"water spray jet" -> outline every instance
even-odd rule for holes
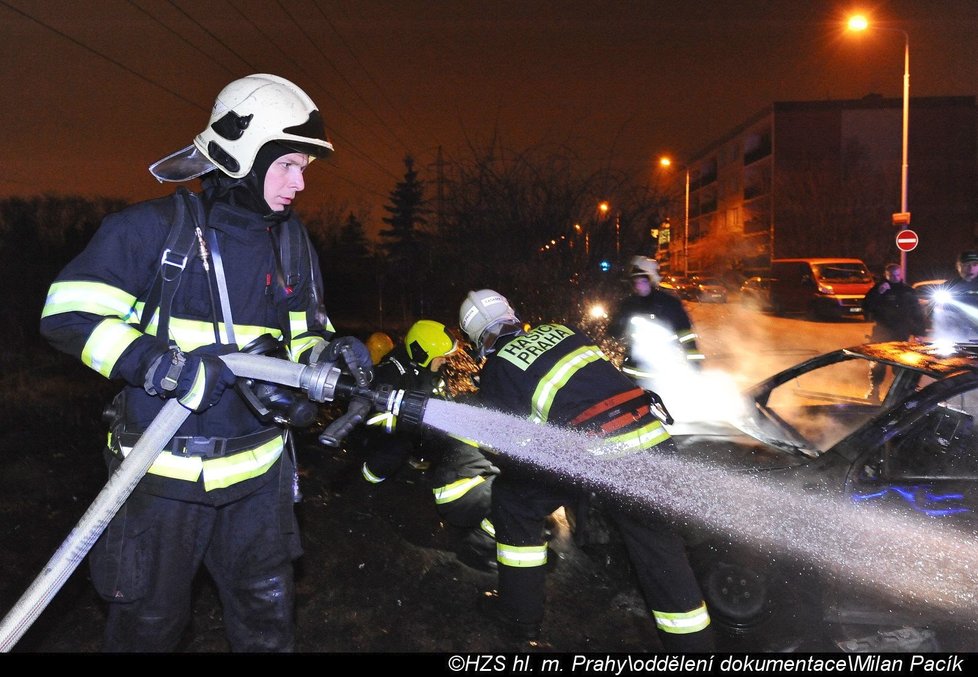
[[[840,583],[878,593],[903,607],[926,607],[973,628],[978,628],[978,547],[972,533],[964,533],[917,514],[895,513],[880,505],[856,505],[842,498],[814,493],[801,484],[787,480],[778,483],[763,475],[714,466],[689,457],[686,453],[668,454],[649,452],[614,458],[616,450],[601,439],[566,429],[532,423],[522,418],[469,405],[430,400],[422,424],[477,441],[485,450],[537,469],[571,487],[587,490],[626,508],[662,515],[677,525],[736,541],[760,552],[804,562]]]

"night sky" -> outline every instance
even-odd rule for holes
[[[571,146],[596,167],[606,163],[650,177],[659,155],[693,153],[773,101],[858,98],[870,93],[902,97],[904,36],[893,29],[848,35],[842,28],[852,3],[782,0],[555,1],[279,0],[100,0],[84,2],[0,0],[0,79],[4,104],[0,109],[0,196],[52,193],[141,199],[171,192],[145,170],[152,161],[188,144],[206,123],[215,95],[227,82],[250,73],[269,72],[294,80],[318,103],[337,151],[331,159],[310,168],[300,206],[329,202],[380,217],[387,195],[404,173],[403,156],[413,154],[423,178],[432,179],[437,148],[442,147],[446,159],[468,156],[467,146],[483,147],[494,134],[513,150],[547,144]],[[864,3],[861,9],[910,35],[910,96],[978,95],[978,2],[974,0],[901,0]]]

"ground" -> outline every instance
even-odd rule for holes
[[[532,647],[512,642],[480,614],[478,600],[495,585],[495,576],[465,566],[454,556],[458,533],[438,520],[424,472],[407,466],[399,476],[376,487],[359,479],[357,458],[351,453],[317,444],[314,433],[304,435],[298,450],[303,498],[297,506],[306,554],[297,563],[297,650],[310,653],[502,652],[527,649],[548,652],[657,652],[661,648],[622,551],[612,545],[581,549],[560,522],[556,526],[547,585],[548,605],[541,644]],[[43,347],[30,357],[0,351],[0,569],[0,614],[7,616],[100,491],[106,479],[100,453],[106,435],[100,413],[116,388],[77,362]],[[745,384],[829,348],[860,343],[869,327],[863,323],[812,323],[755,315],[740,318],[735,304],[691,304],[705,338],[701,346],[710,359],[744,368],[755,352],[764,362],[744,378]],[[97,652],[104,623],[103,607],[94,592],[83,561],[11,650],[20,654]],[[206,576],[200,576],[192,627],[179,651],[191,653],[226,652],[219,602]],[[825,642],[813,626],[810,645],[779,637],[779,618],[751,637],[735,634],[719,638],[719,651],[838,651],[840,646]],[[764,323],[772,323],[770,334],[779,337],[778,352],[766,351],[750,337]]]
[[[303,652],[484,652],[527,650],[580,652],[659,651],[659,643],[624,558],[612,546],[585,554],[558,522],[551,545],[551,569],[548,579],[548,609],[542,642],[534,647],[513,642],[483,617],[477,600],[495,585],[495,576],[463,565],[454,555],[459,533],[438,521],[424,471],[409,467],[387,483],[372,487],[358,477],[358,459],[350,452],[318,445],[314,434],[306,433],[298,448],[303,499],[297,506],[305,551],[297,566],[297,650]],[[99,416],[112,388],[66,360],[55,359],[46,366],[8,376],[0,445],[0,530],[5,548],[0,549],[0,611],[8,615],[102,488],[106,479],[99,452],[105,434]],[[91,586],[86,562],[81,563],[10,651],[17,653],[98,652],[104,620],[102,605]],[[200,577],[193,621],[181,652],[227,652],[217,597],[206,575]]]

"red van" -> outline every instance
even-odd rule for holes
[[[801,313],[819,319],[851,317],[864,318],[863,299],[874,284],[874,280],[863,261],[855,258],[796,258],[771,260],[771,305],[774,312],[780,315]]]

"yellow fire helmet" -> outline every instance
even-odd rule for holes
[[[419,320],[412,325],[405,336],[405,344],[410,360],[423,367],[428,367],[433,359],[439,357],[446,357],[454,353],[458,348],[458,344],[448,331],[444,324],[430,320]]]

